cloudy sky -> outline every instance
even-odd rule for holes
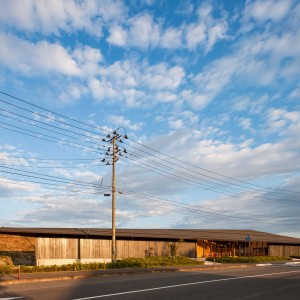
[[[111,192],[111,146],[106,135],[118,128],[120,136],[117,169],[117,228],[207,228],[252,229],[300,237],[300,5],[298,0],[231,1],[145,1],[0,0],[0,226],[67,227],[111,227],[111,198],[103,195]]]

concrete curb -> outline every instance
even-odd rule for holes
[[[126,275],[142,273],[177,272],[192,272],[198,271],[198,272],[206,270],[223,269],[242,268],[249,267],[253,267],[253,265],[208,265],[210,266],[186,267],[182,267],[176,268],[172,267],[168,268],[158,268],[136,269],[128,269],[106,270],[102,270],[99,272],[87,273],[83,273],[86,271],[78,271],[78,274],[74,274],[57,276],[52,276],[48,273],[36,273],[37,277],[30,278],[12,279],[0,279],[0,286],[7,285],[24,283],[41,282],[53,281],[74,280],[91,278],[104,277],[116,275]],[[27,275],[26,273],[22,275]]]
[[[254,265],[248,264],[250,265],[241,264],[243,265],[238,264],[236,265],[211,265],[204,267],[194,267],[180,268],[176,270],[181,272],[188,271],[200,271],[207,270],[224,269],[242,268],[254,267]]]

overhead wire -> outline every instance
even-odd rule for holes
[[[205,171],[218,176],[244,184],[258,187],[262,189],[267,189],[277,191],[286,192],[284,193],[300,194],[300,192],[289,191],[281,189],[277,189],[268,187],[265,187],[251,183],[236,179],[232,177],[226,176],[219,173],[208,170],[191,164],[174,157],[152,148],[148,146],[143,145],[143,144],[130,139],[132,142],[151,150],[163,155],[174,160],[176,160],[180,162]],[[60,116],[60,117],[64,117],[75,122],[77,122],[83,125],[99,129],[99,127],[88,124],[84,122],[78,121],[74,119],[68,117],[43,108],[43,107],[35,105],[18,97],[16,97],[2,91],[0,91],[0,93],[1,93],[7,96],[32,106]],[[206,174],[202,174],[200,175],[213,179],[211,180],[223,181],[225,181],[218,178],[212,177],[214,176],[209,176]],[[228,184],[232,184],[237,185],[236,183],[230,182],[225,182]],[[140,151],[142,150],[135,147],[133,146],[136,150]],[[152,155],[154,154],[149,153],[146,154],[154,156]],[[156,158],[160,159],[159,157],[155,156]],[[104,128],[100,128],[101,131]],[[110,131],[106,130],[104,131],[108,132]]]
[[[16,132],[25,135],[32,137],[50,142],[52,142],[70,147],[79,149],[96,153],[100,153],[97,147],[92,148],[85,145],[74,142],[70,142],[65,140],[60,139],[56,137],[51,136],[44,133],[41,134],[41,133],[27,129],[21,128],[21,127],[5,123],[0,121],[0,127],[10,131]],[[9,127],[13,127],[11,128],[7,128]],[[9,126],[8,127],[4,127],[7,126]]]
[[[263,190],[260,192],[263,192],[265,188],[266,189],[288,193],[292,195],[296,195],[298,192],[282,190],[283,189],[276,189],[267,187],[264,187],[250,183],[226,176],[224,176],[221,174],[201,168],[185,162],[175,158],[156,150],[137,142],[130,140],[131,142],[136,143],[160,154],[170,158],[181,163],[184,163],[193,167],[196,168],[203,170],[212,174],[220,176],[229,180],[231,180],[229,181],[225,180],[205,174],[197,174],[207,178],[209,178],[209,180],[206,179],[207,184],[210,180],[214,180],[218,182],[219,184],[214,183],[217,186],[210,186],[210,188],[214,188],[218,187],[218,192],[221,193],[220,188],[220,182],[223,182],[227,184],[236,186],[240,186],[237,182],[244,184],[258,187]],[[163,159],[157,156],[145,151],[131,145],[127,144],[129,147],[133,147],[136,151],[139,151],[146,154],[148,157],[152,157],[155,159],[159,160],[163,160]],[[164,165],[165,164],[160,164],[159,166],[157,162],[155,162],[156,167],[150,166],[147,167],[151,167],[155,172],[155,168],[156,168],[156,172],[161,172]],[[60,116],[60,117],[64,117],[75,122],[77,122],[77,120],[61,115],[43,108],[39,106],[36,106],[37,107],[44,110]],[[78,121],[80,124],[98,129],[100,128],[83,122]],[[179,171],[178,173],[187,177],[191,178],[192,175]],[[133,152],[132,155],[135,156],[139,159],[139,154],[137,154]],[[240,188],[239,192],[243,192],[245,187],[241,187],[243,188]],[[24,101],[24,103],[34,106],[36,105],[34,105],[28,102]],[[21,101],[23,101],[22,99],[12,96],[12,97]],[[227,188],[228,188],[232,191],[232,187],[223,186]],[[47,117],[39,113],[40,117],[41,116],[45,118]],[[81,130],[87,130],[82,128],[74,127]],[[61,122],[65,125],[70,125],[70,124],[63,122]],[[178,167],[182,168],[182,165],[177,164]],[[10,97],[12,95],[9,95],[5,93],[2,93]],[[190,172],[196,172],[193,170],[189,169]],[[182,178],[185,182],[188,181],[186,180],[188,179]],[[202,180],[202,182],[204,178],[200,179],[197,178],[197,180]],[[53,121],[57,121],[53,117]],[[94,132],[93,132],[93,134],[99,134]],[[171,168],[175,171],[177,169]],[[90,138],[85,135],[84,134],[85,137]],[[53,137],[49,137],[53,139],[55,138]],[[170,176],[165,174],[164,176]],[[231,181],[237,181],[235,183]],[[105,130],[109,133],[110,131]],[[149,159],[147,158],[141,158],[144,159]],[[32,112],[30,113],[36,113],[34,112],[30,111]],[[141,165],[140,161],[138,163]],[[57,129],[61,130],[61,128]],[[174,161],[172,164],[174,165]],[[85,146],[84,149],[86,149]],[[153,164],[153,159],[152,162]]]
[[[43,185],[38,187],[39,189],[54,190],[54,191],[71,192],[80,195],[88,195],[92,194],[99,195],[99,193],[101,189],[105,191],[109,188],[105,187],[99,187],[99,191],[95,193],[95,189],[90,189],[90,193],[88,188],[85,187],[84,191],[74,190],[69,187],[63,188],[65,189],[60,189],[61,185],[57,183],[49,182],[45,182],[29,179],[26,176],[26,179],[22,179],[22,181],[20,182],[10,182],[12,181],[7,182],[0,180],[0,182],[1,182],[14,185],[23,186],[29,186],[36,187],[36,184],[40,184]],[[1,176],[2,180],[4,178],[10,180],[16,180],[16,178],[15,177]],[[35,185],[31,184],[27,184],[30,183],[34,183]],[[0,197],[4,197],[6,196],[2,196]]]
[[[213,176],[201,173],[197,173],[199,174],[217,181],[224,182],[225,182],[236,185],[243,184],[258,188],[271,190],[279,192],[283,192],[289,194],[289,193],[294,194],[300,195],[300,192],[281,189],[263,186],[249,182],[248,182],[224,175],[220,173],[209,170],[195,165],[174,157],[170,155],[150,147],[139,142],[137,142],[129,138],[128,140],[134,143],[151,150],[152,151],[164,156],[175,161],[179,162],[204,171],[221,177],[232,181],[237,182],[235,183],[229,182],[225,180],[214,177]],[[130,146],[136,150],[145,153],[150,156],[160,160],[165,160],[155,155],[128,144],[126,145]],[[172,162],[167,161],[171,164],[175,164],[176,163]],[[182,167],[182,165],[179,166]]]
[[[4,92],[0,90],[0,93],[6,96],[14,99],[23,103],[25,103],[30,106],[35,107],[53,114],[54,115],[64,118],[76,123],[87,126],[92,127],[105,132],[111,133],[111,131],[95,126],[93,126],[89,124],[72,118],[58,113],[48,109],[42,107],[20,98]],[[74,125],[73,127],[75,127]]]
[[[135,193],[127,191],[121,189],[122,193],[129,196],[140,199],[144,199],[148,201],[162,205],[176,207],[186,211],[204,215],[209,215],[216,218],[221,219],[232,219],[242,221],[249,220],[253,221],[254,220],[259,220],[264,222],[268,222],[273,221],[274,216],[258,215],[257,214],[253,215],[239,212],[238,213],[234,213],[231,211],[208,209],[209,208],[202,209],[195,205],[185,204],[181,202],[176,202],[169,200],[148,196],[150,195],[144,195],[139,193]],[[266,218],[271,218],[271,220],[266,220]]]
[[[278,194],[269,194],[265,191],[249,190],[240,188],[240,189],[227,186],[222,184],[214,185],[211,181],[200,179],[194,175],[183,172],[177,169],[171,168],[164,164],[159,163],[155,163],[158,167],[158,168],[146,163],[142,163],[140,159],[148,161],[148,159],[135,153],[128,152],[127,156],[124,152],[121,156],[129,160],[129,162],[144,169],[157,174],[186,184],[192,186],[196,187],[200,187],[206,190],[234,197],[252,198],[257,197],[263,196],[267,198],[271,198],[278,197]],[[129,156],[131,156],[138,158],[136,159]],[[251,195],[247,194],[251,191]],[[288,196],[291,197],[297,197],[295,196]],[[231,192],[235,192],[234,194]]]

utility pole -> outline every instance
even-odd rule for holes
[[[108,140],[104,139],[102,141],[106,142],[111,143],[112,147],[112,154],[109,146],[108,151],[107,149],[106,155],[111,159],[107,160],[107,159],[103,159],[102,162],[103,162],[107,161],[107,165],[112,165],[112,187],[111,191],[112,201],[112,232],[111,255],[111,259],[112,263],[117,261],[116,245],[116,191],[117,193],[116,184],[116,163],[121,155],[123,154],[121,152],[127,153],[126,149],[120,149],[117,144],[117,142],[122,143],[123,143],[121,137],[128,139],[125,128],[121,127],[125,130],[125,135],[121,135],[116,131],[120,128],[118,128],[113,132],[113,136],[112,137],[109,133],[107,136]],[[106,196],[110,196],[110,194],[103,194]]]
[[[116,217],[115,219],[116,207],[116,163],[117,159],[116,154],[116,135],[114,135],[112,139],[112,152],[113,150],[112,157],[112,243],[111,247],[112,255],[112,262],[116,262],[116,230],[115,226]]]

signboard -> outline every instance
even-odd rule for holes
[[[250,235],[247,235],[245,239],[245,241],[250,242],[251,240],[251,239]]]

